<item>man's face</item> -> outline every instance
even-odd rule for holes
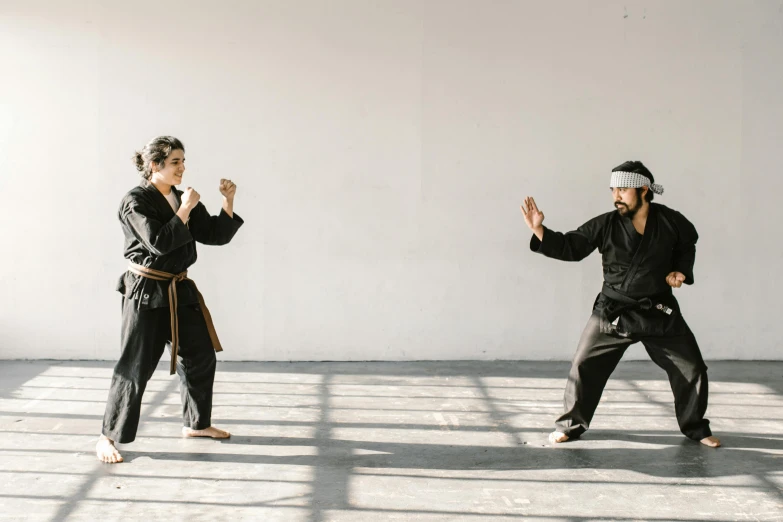
[[[625,217],[632,218],[642,206],[642,200],[635,188],[612,188],[612,195],[614,204],[620,214]]]
[[[172,151],[165,160],[161,169],[152,175],[167,185],[176,186],[180,184],[185,170],[185,165],[184,150],[177,149]]]

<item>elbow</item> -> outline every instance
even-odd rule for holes
[[[152,244],[148,244],[150,245],[147,245],[149,251],[156,256],[161,256],[166,255],[170,253],[170,250],[165,249],[157,247]]]
[[[199,243],[209,246],[221,246],[225,245],[229,243],[230,239],[210,237],[198,237],[194,239]]]
[[[589,252],[586,253],[581,251],[575,251],[570,249],[563,252],[560,258],[565,261],[572,262],[577,262],[581,261],[587,257],[591,253]]]
[[[151,253],[157,256],[161,256],[169,254],[175,250],[177,247],[170,242],[156,241],[149,241],[145,242],[148,249]]]

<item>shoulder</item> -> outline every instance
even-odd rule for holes
[[[689,236],[694,236],[698,237],[695,227],[691,221],[684,215],[680,212],[664,205],[655,203],[651,203],[657,214],[662,220],[680,233]]]
[[[123,213],[131,209],[149,207],[153,205],[153,201],[152,194],[143,186],[140,185],[133,188],[126,193],[121,200],[120,205],[120,213]]]
[[[605,236],[605,231],[611,226],[616,212],[608,212],[590,219],[578,228],[578,232],[586,236],[589,240],[595,244],[600,244],[602,240],[600,239]]]
[[[664,205],[656,203],[650,203],[657,213],[662,216],[666,219],[674,221],[676,223],[690,223],[690,221],[680,212]]]
[[[610,225],[616,217],[618,215],[616,211],[610,211],[595,217],[587,221],[582,227],[595,228],[602,228]]]

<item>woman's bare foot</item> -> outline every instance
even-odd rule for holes
[[[721,446],[721,443],[719,439],[713,436],[711,436],[701,439],[700,443],[709,447],[716,448]]]
[[[568,435],[558,431],[553,431],[555,432],[550,433],[549,438],[550,443],[554,444],[556,443],[560,443],[568,441],[569,439]]]
[[[116,463],[123,462],[123,459],[121,455],[114,445],[115,442],[103,435],[101,435],[96,446],[96,453],[99,460],[106,463]]]
[[[218,439],[225,439],[230,437],[230,433],[211,426],[205,429],[201,430],[194,430],[190,428],[186,427],[182,427],[182,432],[183,436],[188,437],[208,437]]]

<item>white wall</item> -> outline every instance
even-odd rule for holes
[[[598,254],[579,264],[559,263],[528,252],[528,233],[518,207],[525,195],[535,195],[553,229],[568,230],[611,208],[608,186],[610,168],[628,159],[642,159],[667,189],[660,202],[681,210],[700,230],[695,286],[676,291],[707,359],[781,359],[780,276],[781,171],[779,153],[783,137],[783,1],[365,1],[170,2],[164,12],[155,0],[120,3],[1,0],[0,11],[0,358],[114,359],[118,354],[120,298],[113,286],[125,267],[116,212],[121,196],[139,180],[129,158],[133,151],[158,134],[178,135],[187,146],[187,184],[196,187],[210,210],[219,210],[218,178],[231,177],[239,186],[235,209],[247,222],[229,247],[200,247],[200,260],[191,272],[210,305],[229,360],[570,359],[602,279]],[[646,357],[638,347],[629,356]]]

